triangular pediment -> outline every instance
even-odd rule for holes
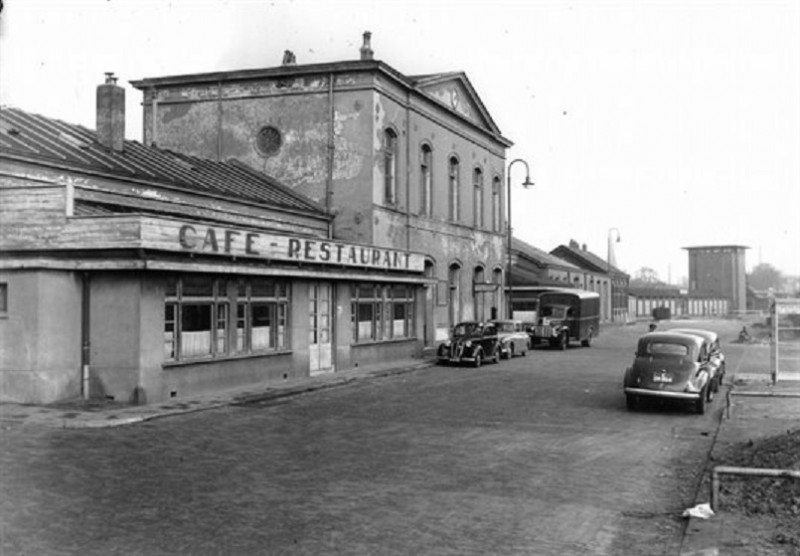
[[[463,72],[444,73],[412,77],[417,89],[438,101],[450,110],[467,119],[477,126],[495,135],[501,135],[499,128],[495,124],[469,80]]]

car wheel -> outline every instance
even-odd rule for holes
[[[629,411],[633,411],[638,409],[639,402],[638,397],[632,394],[626,394],[626,406]]]
[[[481,366],[482,360],[481,353],[482,352],[478,351],[475,353],[473,365],[475,368],[479,368]]]
[[[706,409],[707,394],[707,390],[705,387],[701,392],[699,398],[696,400],[694,409],[697,414],[702,415],[704,414]]]

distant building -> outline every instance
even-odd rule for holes
[[[685,247],[689,255],[689,291],[689,296],[707,296],[724,298],[728,300],[729,310],[734,311],[743,311],[747,309],[746,275],[745,268],[745,252],[748,247],[737,245],[721,245],[717,246],[707,246]]]
[[[724,315],[729,312],[729,302],[727,298],[711,295],[704,295],[696,293],[688,295],[677,287],[664,284],[631,284],[629,291],[629,314],[632,319],[653,318],[660,314],[669,316],[657,318],[669,318],[695,316],[710,317]]]
[[[532,286],[571,287],[581,287],[585,279],[586,271],[567,261],[516,238],[512,238],[512,268],[511,272],[512,284],[519,287]]]
[[[575,283],[573,278],[573,286],[600,293],[601,302],[601,319],[606,321],[623,322],[628,321],[628,292],[630,276],[626,273],[610,264],[605,260],[587,249],[585,243],[581,246],[576,240],[570,240],[569,245],[562,245],[552,250],[551,254],[571,263],[586,271],[584,283]]]

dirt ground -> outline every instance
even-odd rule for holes
[[[757,529],[765,532],[765,538],[758,539],[766,546],[773,545],[777,554],[800,555],[800,480],[787,478],[727,477],[720,487],[720,500],[727,513],[733,514],[744,523],[758,523]],[[732,446],[719,455],[715,465],[726,465],[744,467],[800,470],[800,427],[780,435],[743,443]]]

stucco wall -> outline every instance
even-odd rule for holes
[[[80,276],[71,272],[41,271],[11,271],[0,273],[0,282],[8,283],[8,314],[0,320],[0,397],[1,401],[24,403],[49,403],[79,396],[81,371],[81,291]]]
[[[216,83],[175,85],[145,92],[145,141],[154,138],[160,146],[211,158],[235,157],[325,205],[327,180],[332,178],[333,236],[338,239],[426,253],[434,263],[433,278],[446,282],[450,264],[461,263],[461,318],[473,318],[476,313],[473,301],[473,278],[475,267],[483,266],[487,282],[495,269],[504,269],[505,222],[500,222],[495,232],[492,217],[492,183],[496,177],[500,183],[499,203],[505,215],[505,145],[487,129],[481,130],[474,118],[469,122],[435,102],[407,89],[404,84],[379,72],[336,73],[331,91],[330,74],[264,77],[250,81],[224,80]],[[397,134],[397,201],[390,207],[384,201],[385,179],[383,165],[384,130],[390,128]],[[420,152],[423,143],[432,147],[433,215],[421,217]],[[455,155],[460,163],[460,218],[452,223],[449,213],[448,159]],[[281,131],[283,143],[278,153],[265,158],[253,144],[259,128],[270,124]],[[483,230],[475,230],[473,203],[473,171],[477,166],[483,173]],[[433,314],[436,339],[444,338],[450,325],[448,308],[438,298],[426,313]],[[497,302],[491,295],[484,295],[485,316]]]
[[[90,323],[90,369],[91,397],[108,398],[123,402],[135,402],[139,396],[140,383],[139,376],[140,352],[142,347],[140,333],[141,274],[137,272],[95,273],[91,276]],[[163,338],[160,349],[163,354]]]

